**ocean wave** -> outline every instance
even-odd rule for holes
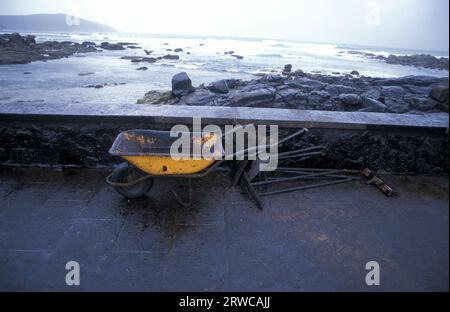
[[[283,58],[283,55],[279,54],[257,54],[254,56],[259,57],[277,58]]]
[[[175,67],[175,64],[171,63],[161,63],[155,62],[157,63],[152,63],[153,66],[170,67]]]
[[[292,54],[281,54],[282,58],[298,59],[301,59],[302,57],[300,55]]]
[[[196,64],[175,64],[174,66],[175,68],[190,69],[198,69],[202,66],[200,66]]]
[[[286,42],[274,40],[262,40],[262,42],[270,47],[277,48],[287,48],[291,46],[286,43]]]
[[[291,54],[287,53],[283,54],[273,54],[267,53],[269,54],[257,54],[253,55],[256,57],[273,58],[283,58],[296,59],[300,59],[303,57],[297,54]]]
[[[277,72],[277,70],[273,69],[261,69],[259,70],[251,70],[244,73],[247,73],[253,75],[265,74],[268,75],[272,74]]]
[[[243,72],[237,69],[232,68],[230,69],[225,69],[222,71],[226,72],[233,73],[238,73]]]
[[[217,69],[213,68],[212,70],[219,72],[227,73],[232,74],[249,74],[249,71],[243,70],[244,69],[231,68],[227,68]]]
[[[281,43],[277,43],[279,44],[274,44],[270,45],[270,47],[281,48],[288,48],[289,46],[285,44]]]

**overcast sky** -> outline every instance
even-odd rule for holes
[[[238,37],[250,37],[320,42],[342,43],[443,51],[449,51],[449,0],[188,0],[121,0],[117,1],[105,0],[0,0],[0,14],[67,13],[76,14],[83,18],[107,24],[121,31],[166,34],[212,35]]]

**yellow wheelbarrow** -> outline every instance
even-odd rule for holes
[[[129,130],[119,134],[108,153],[114,156],[119,156],[127,161],[116,167],[112,174],[108,176],[106,180],[109,185],[113,186],[118,193],[129,199],[140,198],[150,191],[153,185],[153,181],[155,177],[191,178],[200,178],[207,175],[220,165],[223,161],[216,161],[216,154],[221,153],[217,158],[222,159],[223,151],[215,151],[211,158],[206,158],[192,153],[188,155],[179,154],[176,158],[172,158],[170,151],[172,144],[179,138],[175,137],[170,137],[170,132],[166,131],[144,130]],[[193,140],[201,140],[197,142],[202,148],[207,147],[211,148],[217,140],[222,139],[215,135],[209,134],[191,134],[188,135]],[[191,200],[191,185],[189,182],[189,203],[182,202],[175,191],[171,191],[182,205],[189,205]]]
[[[173,189],[172,192],[180,204],[184,206],[190,206],[192,202],[192,196],[191,179],[205,177],[225,162],[223,150],[214,151],[209,159],[192,153],[188,155],[179,155],[173,159],[170,152],[172,144],[179,138],[170,136],[170,132],[166,131],[144,130],[129,130],[119,134],[108,153],[114,156],[119,156],[127,161],[121,164],[107,177],[106,182],[115,188],[117,192],[126,198],[131,199],[142,197],[150,191],[153,185],[154,178],[159,177],[187,178],[189,183],[189,200],[185,203]],[[260,209],[262,204],[256,192],[250,183],[254,175],[249,177],[245,170],[248,161],[241,161],[236,167],[233,185],[240,181],[244,183],[250,196],[255,200]],[[221,137],[214,134],[196,134],[190,133],[191,143],[200,144],[201,148],[212,148],[218,140],[222,140],[226,134]],[[303,129],[276,143],[280,144],[307,131]],[[253,153],[252,149],[236,152],[233,156],[242,153]],[[193,140],[201,140],[196,142]]]

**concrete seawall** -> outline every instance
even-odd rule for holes
[[[76,166],[92,168],[112,166],[121,161],[108,155],[108,150],[119,132],[130,129],[169,129],[175,124],[192,124],[192,117],[202,117],[203,125],[247,124],[251,122],[256,124],[279,125],[282,136],[299,128],[307,127],[311,130],[308,135],[290,144],[294,146],[306,146],[310,144],[323,144],[327,146],[328,155],[301,165],[358,169],[368,166],[373,169],[407,173],[429,173],[448,174],[448,114],[434,114],[422,115],[308,111],[255,108],[146,105],[126,105],[111,107],[96,106],[86,112],[86,108],[80,105],[69,105],[64,108],[64,113],[59,112],[56,105],[35,104],[23,105],[0,104],[0,164],[27,166]]]

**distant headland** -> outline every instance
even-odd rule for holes
[[[34,14],[32,15],[0,15],[0,31],[12,30],[29,31],[41,31],[64,32],[115,32],[116,30],[109,26],[76,17],[69,17],[64,14]]]

